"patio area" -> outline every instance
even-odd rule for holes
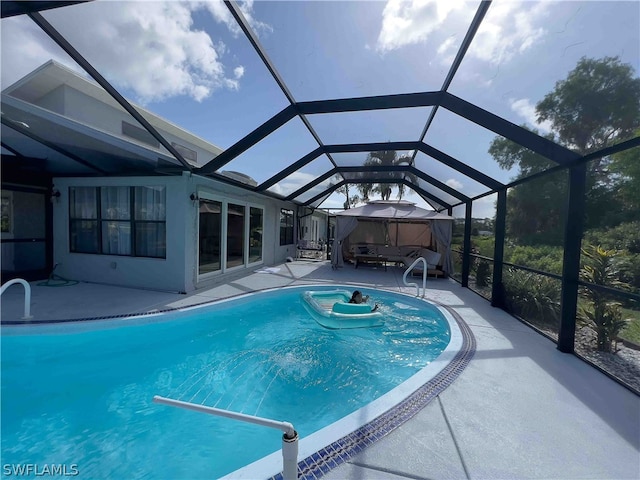
[[[410,420],[324,476],[329,479],[382,479],[489,478],[636,479],[640,477],[640,398],[575,356],[558,352],[555,344],[452,280],[430,278],[427,282],[427,298],[445,305],[459,314],[470,328],[476,340],[476,352],[468,366],[453,383]],[[416,290],[402,284],[403,269],[392,267],[355,269],[351,264],[334,271],[328,262],[298,260],[222,279],[210,287],[187,295],[85,283],[54,288],[32,284],[31,310],[34,321],[105,317],[169,309],[198,304],[262,289],[295,285],[336,283],[412,293]],[[23,291],[21,286],[12,286],[2,296],[2,322],[17,320],[23,315]]]

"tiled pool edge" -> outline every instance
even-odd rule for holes
[[[433,303],[446,310],[455,319],[462,335],[462,346],[451,362],[429,381],[394,407],[356,430],[302,460],[298,464],[298,479],[311,480],[320,478],[331,470],[346,462],[411,418],[451,384],[460,374],[472,359],[476,349],[475,339],[470,329],[457,312],[451,308],[438,302],[429,300]],[[283,480],[282,474],[280,473],[267,480]]]

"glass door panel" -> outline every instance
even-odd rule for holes
[[[222,202],[207,200],[200,200],[199,205],[199,273],[200,275],[221,270],[221,248]]]
[[[229,268],[244,265],[244,236],[245,228],[244,224],[245,214],[245,206],[229,203],[227,217],[227,260],[226,267]]]
[[[261,208],[251,207],[250,208],[249,255],[249,263],[253,263],[262,261],[263,231],[263,211]]]

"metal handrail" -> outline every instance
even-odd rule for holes
[[[276,429],[283,431],[282,445],[283,465],[283,470],[282,474],[284,480],[293,480],[298,478],[297,458],[298,454],[298,435],[291,423],[273,420],[269,419],[216,408],[168,398],[157,395],[153,397],[153,402],[166,405],[195,411],[232,419]]]
[[[34,317],[30,314],[31,292],[31,288],[29,284],[26,280],[17,278],[18,279],[13,279],[7,282],[1,287],[0,291],[0,295],[10,286],[16,284],[22,284],[25,290],[24,315],[21,319],[28,320]]]
[[[423,257],[418,257],[405,271],[403,275],[403,281],[404,285],[409,286],[414,285],[417,291],[416,296],[420,296],[419,284],[412,282],[407,282],[407,276],[409,272],[413,270],[418,263],[423,262],[423,292],[422,297],[423,299],[426,291],[426,287],[427,271],[428,265],[426,259]]]

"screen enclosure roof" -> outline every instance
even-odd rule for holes
[[[372,200],[378,193],[406,199],[440,211],[501,191],[523,179],[516,167],[500,167],[489,152],[495,139],[509,139],[525,151],[548,160],[548,170],[555,171],[601,156],[640,145],[637,133],[612,149],[587,152],[558,142],[555,127],[536,116],[536,106],[582,59],[614,57],[638,71],[640,60],[640,4],[636,2],[438,2],[398,2],[391,0],[351,2],[196,2],[2,2],[2,57],[3,61],[2,146],[3,167],[14,169],[39,169],[54,175],[175,175],[186,170],[309,207],[342,207],[346,191]],[[4,72],[24,75],[53,59],[85,77],[159,143],[155,150],[135,145],[5,93],[8,84],[19,80]],[[188,159],[153,126],[150,112],[213,149],[210,158]],[[23,53],[28,40],[32,58]]]

